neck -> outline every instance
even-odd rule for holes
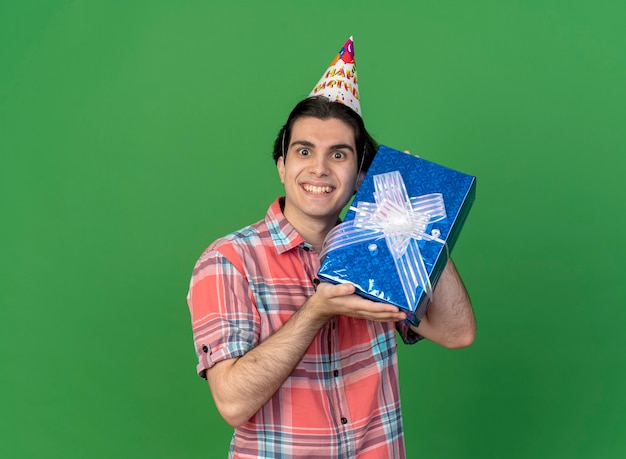
[[[292,215],[289,211],[284,212],[285,217],[294,228],[302,237],[306,242],[312,245],[315,250],[319,253],[321,252],[323,243],[328,232],[336,226],[339,217],[338,215],[333,218],[323,219],[317,219],[304,216]]]
[[[309,226],[302,228],[298,227],[294,227],[307,243],[311,244],[317,253],[320,253],[326,236],[331,229],[335,226],[337,220],[331,225],[320,226],[319,228],[314,228]]]

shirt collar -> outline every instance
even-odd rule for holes
[[[299,246],[311,248],[310,244],[306,243],[301,236],[287,220],[284,215],[282,209],[284,202],[284,197],[279,197],[272,203],[267,212],[265,219],[267,227],[277,251],[280,254]]]

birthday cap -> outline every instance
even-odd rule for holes
[[[343,46],[317,84],[313,89],[309,96],[322,96],[326,97],[332,101],[337,101],[349,107],[362,117],[358,89],[358,82],[355,63],[354,48],[353,37],[350,37]]]

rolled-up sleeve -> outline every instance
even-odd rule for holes
[[[206,378],[206,371],[219,361],[240,356],[252,349],[259,342],[260,321],[254,298],[244,271],[243,264],[240,259],[228,258],[215,247],[209,247],[195,265],[187,298],[191,318],[195,350],[198,358],[197,371],[200,377]]]
[[[405,322],[396,322],[396,329],[401,338],[404,343],[409,345],[414,344],[423,339],[423,337],[417,333]]]

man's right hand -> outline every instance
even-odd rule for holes
[[[315,294],[302,307],[308,309],[307,314],[311,314],[311,319],[318,321],[322,325],[335,316],[340,315],[356,318],[382,322],[394,322],[406,319],[406,314],[397,307],[384,303],[372,301],[355,294],[355,286],[349,283],[343,284],[334,284],[322,282],[318,286]]]

